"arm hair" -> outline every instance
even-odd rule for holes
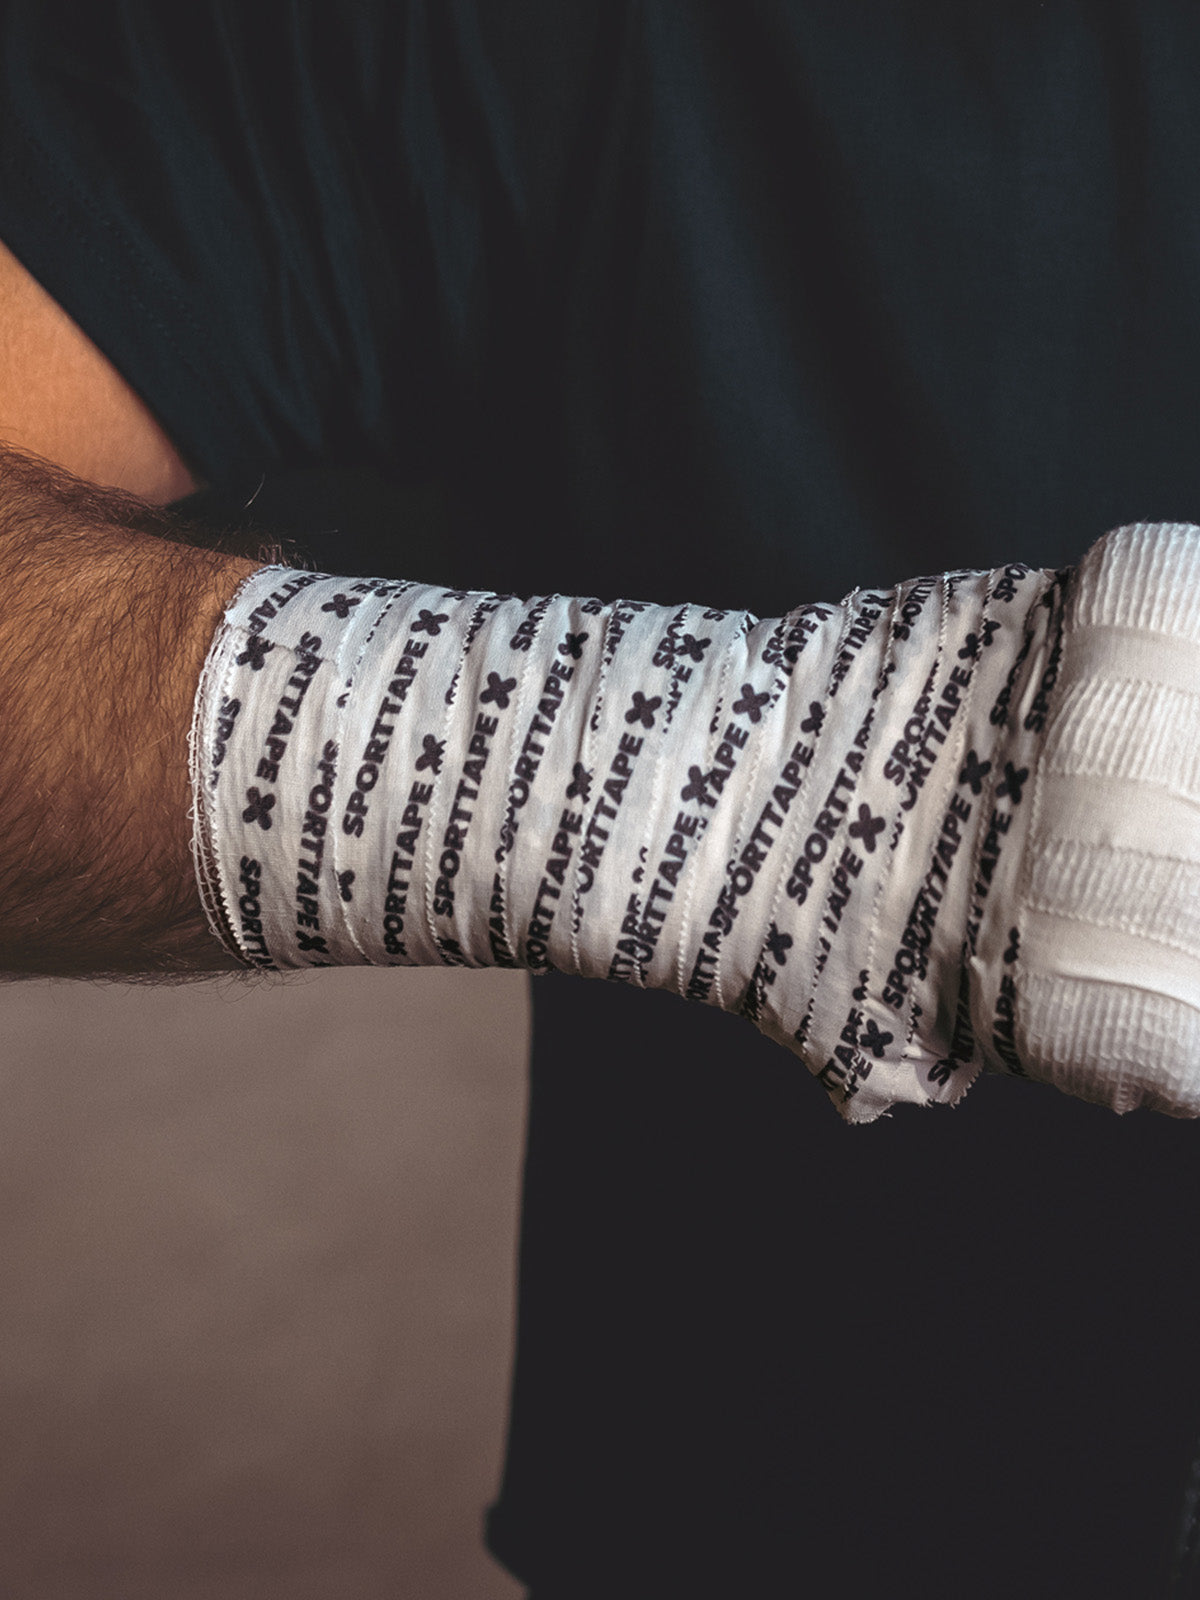
[[[200,544],[201,534],[168,513],[120,491],[99,488],[41,460],[0,446],[0,809],[0,973],[84,976],[150,974],[183,976],[231,969],[234,963],[208,929],[196,888],[190,848],[189,733],[196,685],[221,613],[242,579],[269,558]]]

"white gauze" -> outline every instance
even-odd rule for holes
[[[801,1057],[850,1121],[870,1121],[898,1102],[956,1102],[982,1066],[1048,1076],[1089,1097],[1136,1104],[1162,1062],[1127,1071],[1129,1031],[1162,1020],[1111,1008],[1122,974],[1088,969],[1086,932],[1071,943],[1074,965],[1055,966],[1056,918],[1085,923],[1089,908],[1069,899],[1073,841],[1095,842],[1055,720],[1064,670],[1083,688],[1107,648],[1095,618],[1077,671],[1068,627],[1104,542],[1086,559],[1068,605],[1069,575],[1020,566],[931,577],[762,620],[722,608],[554,597],[532,599],[265,568],[243,583],[219,628],[200,683],[193,740],[197,875],[214,931],[250,966],[272,969],[348,964],[518,966],[649,985],[741,1013]],[[1086,1028],[1065,1036],[1081,982],[1098,988],[1105,1071],[1093,1082]],[[1053,875],[1029,868],[1035,789],[1039,826]],[[1107,699],[1068,714],[1113,725]],[[1048,732],[1063,774],[1038,769]],[[1147,705],[1137,700],[1128,715],[1145,728]],[[1120,1056],[1120,1089],[1107,1089]]]

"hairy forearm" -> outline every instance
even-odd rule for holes
[[[1198,1115],[1194,767],[1176,754],[1195,745],[1200,612],[1200,528],[1136,525],[1099,540],[1074,574],[1008,568],[927,578],[763,621],[724,610],[557,598],[529,601],[389,580],[321,579],[186,542],[186,530],[147,506],[0,454],[0,700],[6,713],[0,785],[0,970],[56,974],[205,973],[236,965],[212,929],[250,965],[431,964],[549,967],[676,991],[747,1015],[804,1059],[851,1120],[870,1120],[901,1101],[956,1100],[981,1065],[1034,1075],[1122,1110],[1143,1103],[1179,1115]],[[199,809],[197,858],[212,925],[196,888],[189,798]]]
[[[4,708],[0,761],[0,971],[67,975],[209,971],[232,965],[208,930],[198,899],[190,852],[188,740],[196,682],[222,609],[256,561],[187,543],[187,530],[147,504],[93,487],[24,456],[0,450],[0,703]]]

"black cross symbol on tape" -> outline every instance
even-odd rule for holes
[[[248,640],[246,649],[234,659],[237,665],[249,665],[253,671],[260,671],[264,665],[266,656],[274,647],[273,643],[260,636],[253,636]]]
[[[339,620],[348,619],[351,609],[361,604],[361,597],[350,597],[342,593],[337,593],[332,599],[321,607],[322,611],[334,613]]]
[[[1009,930],[1010,943],[1003,955],[1003,961],[1007,964],[1011,964],[1019,958],[1019,930],[1014,927]]]
[[[573,772],[572,779],[566,790],[567,798],[581,798],[586,803],[589,798],[592,774],[582,763],[575,762],[573,766]]]
[[[981,648],[989,648],[995,634],[1000,629],[1000,623],[998,619],[987,619],[982,624],[982,633]]]
[[[457,589],[450,589],[442,592],[442,598],[452,599],[458,601],[465,600],[471,596],[472,591]]]
[[[423,736],[423,752],[417,759],[415,765],[418,771],[431,768],[435,776],[441,771],[445,740],[438,740],[432,733],[428,733]]]
[[[589,634],[585,633],[575,634],[567,631],[564,639],[558,646],[558,653],[573,659],[580,659],[583,644],[587,642]]]
[[[976,796],[981,795],[984,779],[991,770],[992,765],[990,761],[979,762],[975,750],[971,749],[968,754],[966,763],[960,774],[959,783],[968,783]]]
[[[340,897],[343,902],[351,903],[353,899],[352,888],[356,875],[354,869],[347,869],[336,873]]]
[[[628,724],[639,722],[648,729],[654,727],[654,713],[662,704],[661,696],[646,697],[641,691],[633,691],[631,708],[625,713],[625,719]]]
[[[747,683],[741,686],[741,697],[733,705],[732,710],[734,714],[747,716],[751,722],[756,724],[761,720],[763,707],[767,704],[770,698],[770,692],[756,693],[751,685]]]
[[[882,1059],[886,1045],[893,1041],[894,1035],[890,1032],[882,1032],[873,1019],[868,1019],[858,1041],[861,1048],[871,1050],[876,1059]]]
[[[249,805],[242,812],[243,821],[249,824],[257,821],[264,830],[270,830],[273,820],[269,813],[276,803],[276,796],[272,794],[263,795],[257,787],[250,787],[245,794]]]
[[[690,765],[688,771],[689,782],[680,790],[680,798],[684,801],[694,800],[703,805],[715,805],[715,801],[709,796],[707,787],[712,775],[704,773],[697,765]]]
[[[785,932],[781,932],[773,921],[770,924],[766,942],[766,948],[780,967],[786,964],[786,953],[794,944],[794,938]]]
[[[416,622],[412,622],[410,631],[414,633],[422,631],[426,632],[431,636],[439,636],[441,629],[441,625],[449,619],[448,614],[439,613],[435,614],[425,608],[420,608]]]
[[[885,823],[883,817],[874,817],[866,803],[860,803],[858,814],[859,820],[848,827],[849,836],[860,839],[868,853],[874,853],[876,846],[876,835],[884,831]]]
[[[819,733],[822,728],[825,714],[822,705],[818,702],[811,702],[809,709],[810,715],[800,723],[801,731]]]
[[[997,796],[1010,798],[1014,806],[1021,803],[1023,786],[1029,775],[1029,768],[1023,768],[1017,771],[1011,761],[1006,761],[1005,766],[1005,779],[996,789]]]
[[[500,710],[507,709],[510,695],[516,687],[517,678],[502,679],[498,673],[489,671],[486,689],[480,695],[480,703],[494,703]]]
[[[319,934],[311,935],[298,931],[297,936],[298,949],[302,952],[316,952],[322,954],[328,954],[325,938]]]
[[[979,655],[980,644],[978,636],[973,632],[967,634],[965,644],[958,652],[958,658],[974,660]]]
[[[710,637],[698,640],[690,633],[684,633],[681,643],[681,650],[694,661],[698,662],[702,660],[705,651],[711,645],[712,641]]]

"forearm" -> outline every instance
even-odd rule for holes
[[[1191,685],[1200,666],[1200,535],[1194,527],[1133,527],[1095,545],[1074,577],[1011,568],[921,580],[763,622],[724,611],[573,600],[524,603],[410,585],[259,571],[259,560],[193,546],[152,509],[18,460],[0,459],[0,693],[7,721],[0,771],[0,968],[49,974],[164,973],[343,962],[517,964],[662,986],[744,1013],[800,1055],[855,1121],[900,1100],[955,1100],[980,1064],[1033,1073],[1123,1110],[1140,1102],[1189,1116],[1200,1111],[1191,883],[1196,873],[1194,771],[1169,753],[1194,746],[1200,715]],[[191,795],[201,824],[193,859]]]
[[[195,688],[212,634],[232,591],[257,562],[181,542],[184,530],[144,503],[92,487],[31,459],[0,451],[0,702],[4,707],[4,738],[0,748],[0,900],[0,971],[72,975],[220,970],[233,964],[212,938],[200,906],[190,854],[188,742]]]

